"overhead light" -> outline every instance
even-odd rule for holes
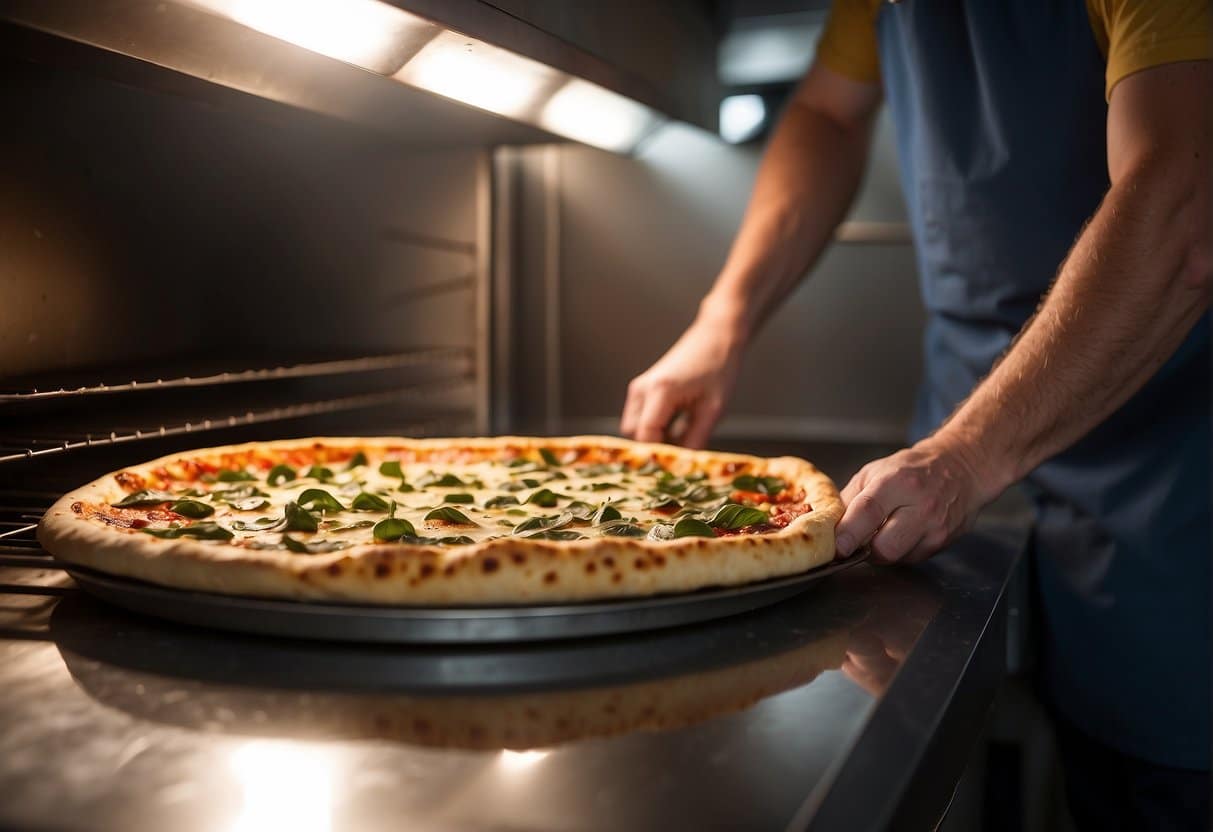
[[[659,124],[660,118],[648,107],[590,82],[580,79],[573,79],[555,93],[540,115],[540,126],[556,134],[608,150],[624,153],[633,151],[641,140]]]
[[[745,94],[725,97],[721,102],[719,116],[719,133],[725,141],[735,144],[747,141],[755,137],[761,132],[766,120],[766,108],[762,96],[755,94]]]
[[[421,49],[394,77],[398,80],[455,100],[511,118],[522,118],[532,113],[543,96],[560,83],[562,76],[554,69],[501,48],[449,31],[444,31]]]
[[[511,51],[441,27],[380,0],[181,0],[283,41],[389,77],[396,81],[531,125],[560,136],[616,152],[629,153],[665,119],[644,104]]]
[[[187,0],[192,3],[250,28],[317,53],[384,75],[391,75],[439,29],[427,21],[378,0]]]

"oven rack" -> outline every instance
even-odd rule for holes
[[[248,410],[170,423],[158,423],[146,428],[125,428],[102,432],[61,432],[54,436],[0,437],[0,463],[41,457],[87,448],[166,438],[221,429],[245,427],[267,423],[396,405],[405,397],[413,404],[442,405],[445,397],[460,391],[473,389],[474,380],[470,375],[446,381],[430,381],[412,385],[398,386],[386,391],[323,399]],[[470,410],[443,413],[441,418],[427,419],[422,424],[441,423],[449,432],[454,426],[473,421]],[[393,432],[411,433],[405,428]]]
[[[379,355],[286,364],[269,367],[257,367],[232,371],[209,371],[204,368],[200,374],[159,376],[145,371],[143,377],[115,383],[102,382],[53,386],[49,389],[40,389],[36,386],[0,389],[0,404],[62,399],[107,394],[214,386],[231,384],[369,373],[429,366],[454,365],[459,372],[468,372],[474,365],[474,350],[464,347],[430,347]],[[98,370],[95,374],[104,376],[108,371],[116,375],[118,371]]]

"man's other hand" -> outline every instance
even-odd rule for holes
[[[890,456],[869,463],[855,475],[841,493],[846,509],[836,529],[837,549],[840,556],[848,556],[863,544],[869,542],[874,561],[884,563],[900,562],[915,563],[926,559],[970,527],[979,509],[997,496],[1000,490],[992,487],[992,478],[982,473],[980,455],[959,442],[935,436]]]
[[[652,442],[670,441],[693,448],[704,447],[737,380],[742,349],[729,324],[700,317],[690,326],[673,346],[650,368],[630,382],[621,422],[621,433],[638,440]],[[669,436],[670,425],[680,414],[685,420],[685,428],[680,435]]]

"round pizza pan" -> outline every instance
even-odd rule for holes
[[[730,616],[773,604],[803,591],[821,579],[864,560],[858,556],[794,575],[735,587],[702,590],[698,592],[613,601],[534,606],[411,607],[308,602],[221,595],[169,588],[72,565],[65,567],[81,588],[101,599],[132,611],[197,626],[267,635],[356,642],[453,644],[538,641],[588,637],[660,629]]]

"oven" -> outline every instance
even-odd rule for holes
[[[472,646],[340,643],[211,631],[127,613],[83,594],[33,538],[37,518],[65,490],[128,464],[191,448],[291,437],[613,433],[625,386],[684,326],[725,252],[756,163],[756,149],[721,143],[715,132],[721,3],[567,4],[505,0],[274,2],[223,0],[28,0],[0,5],[0,170],[0,825],[16,828],[233,829],[831,829],[926,828],[946,814],[1004,668],[1006,588],[1022,544],[1015,523],[991,523],[965,545],[983,553],[976,571],[959,551],[910,576],[857,567],[782,605],[706,624],[608,638]],[[878,145],[877,169],[823,268],[817,304],[795,299],[759,342],[715,444],[728,449],[807,455],[838,480],[901,439],[917,367],[912,262],[886,136]],[[880,383],[827,374],[768,392],[796,370],[794,355],[826,351],[840,339],[863,340],[851,373]],[[887,659],[867,676],[846,669],[867,648]]]

